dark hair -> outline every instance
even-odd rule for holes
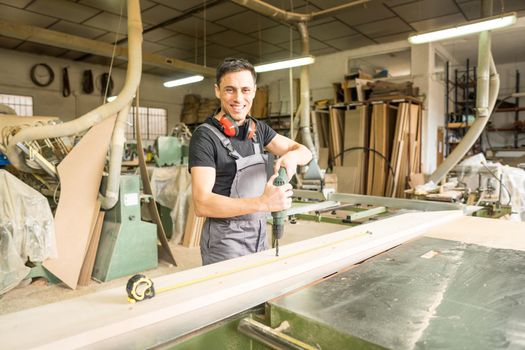
[[[216,82],[217,86],[219,86],[221,78],[226,74],[231,72],[235,72],[247,70],[251,73],[255,83],[256,79],[256,73],[254,68],[252,64],[247,60],[243,58],[238,58],[228,57],[217,67],[216,72]]]

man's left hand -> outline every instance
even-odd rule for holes
[[[278,173],[279,169],[283,166],[286,170],[286,174],[287,172],[288,179],[290,179],[296,174],[297,166],[297,161],[292,152],[289,152],[277,159],[274,166],[274,173]]]

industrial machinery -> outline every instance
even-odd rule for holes
[[[140,205],[141,201],[139,177],[135,175],[122,175],[120,181],[119,199],[115,207],[106,212],[93,272],[93,278],[103,282],[157,267],[158,263],[156,224],[141,221]]]
[[[154,155],[155,162],[158,167],[176,165],[187,164],[189,148],[189,141],[191,137],[191,133],[188,128],[184,123],[178,123],[172,130],[168,136],[159,136],[155,142],[155,157]]]

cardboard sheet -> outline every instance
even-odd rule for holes
[[[55,215],[55,223],[58,257],[59,258],[45,261],[42,265],[72,289],[76,289],[92,228],[92,222],[97,206],[97,199],[108,147],[112,134],[116,116],[113,116],[96,125],[90,129],[62,162],[57,167],[60,179],[61,187],[59,203]]]

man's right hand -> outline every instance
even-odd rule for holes
[[[272,184],[277,176],[275,173],[268,181],[266,184],[264,192],[261,198],[263,205],[267,208],[266,211],[270,212],[274,212],[284,210],[290,208],[292,203],[292,185],[288,183],[282,186],[277,187]]]

